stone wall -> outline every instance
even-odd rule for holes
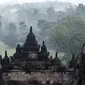
[[[8,77],[5,79],[9,80],[18,81],[23,81],[23,82],[27,81],[28,82],[30,80],[36,80],[40,82],[42,82],[42,84],[45,84],[48,79],[50,82],[50,83],[57,82],[55,83],[60,83],[64,81],[68,80],[68,78],[67,74],[63,74],[55,72],[51,72],[47,71],[45,72],[31,72],[31,74],[28,73],[28,74],[24,72],[12,72],[8,74],[9,75],[5,77]],[[63,81],[63,79],[64,79],[64,80]]]

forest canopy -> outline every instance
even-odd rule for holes
[[[56,44],[57,45],[61,48],[58,50],[65,52],[72,53],[70,54],[75,53],[79,53],[80,51],[80,49],[82,45],[85,41],[85,21],[81,20],[81,18],[77,17],[73,17],[67,16],[61,20],[56,26],[53,31],[53,39],[55,40]]]
[[[15,48],[18,43],[19,43],[23,44],[27,35],[28,34],[30,25],[34,26],[33,27],[33,30],[39,43],[43,40],[44,40],[49,50],[56,50],[54,51],[69,53],[69,54],[76,53],[80,52],[80,49],[82,45],[85,41],[85,6],[82,4],[77,5],[79,6],[75,6],[70,3],[64,3],[56,1],[52,2],[40,3],[30,4],[32,3],[26,4],[22,4],[24,5],[17,4],[4,7],[0,11],[1,14],[0,19],[0,42],[1,42],[12,48]],[[5,11],[2,11],[3,10]]]

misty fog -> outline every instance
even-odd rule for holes
[[[18,43],[20,43],[22,45],[25,41],[26,37],[29,32],[29,27],[31,26],[33,27],[33,31],[36,36],[37,39],[40,45],[43,40],[44,40],[48,48],[51,52],[57,52],[55,51],[62,52],[63,52],[62,48],[66,48],[61,46],[62,42],[66,42],[69,40],[58,42],[56,41],[60,39],[55,39],[54,35],[54,31],[53,31],[57,26],[58,25],[64,21],[65,21],[65,17],[69,17],[67,16],[74,17],[76,16],[79,17],[83,22],[85,18],[85,11],[84,13],[85,7],[83,4],[79,4],[78,6],[72,5],[71,3],[55,1],[53,2],[49,1],[45,2],[40,2],[32,3],[18,4],[3,6],[0,9],[0,46],[1,46],[0,50],[0,54],[4,55],[4,50],[8,49],[8,55],[12,55],[15,51],[14,49],[15,49]],[[70,43],[67,43],[66,45],[64,43],[64,46],[68,46]],[[70,25],[75,28],[77,28],[73,25]],[[69,48],[64,51],[70,52],[66,50],[70,49]],[[70,32],[69,28],[68,31]],[[78,31],[77,33],[80,31],[76,30]],[[80,44],[79,47],[80,49]],[[65,23],[64,25],[66,25]],[[62,32],[64,32],[63,30]],[[81,43],[83,43],[82,41]],[[83,29],[82,30],[83,32]]]
[[[54,2],[52,2],[48,1],[50,2],[45,2],[29,3],[30,4],[26,3],[21,5],[21,4],[8,5],[4,7],[3,5],[0,9],[0,46],[2,46],[2,48],[1,47],[0,51],[2,55],[5,49],[14,49],[18,43],[19,43],[23,44],[25,41],[26,37],[29,32],[29,27],[32,26],[33,26],[33,30],[36,36],[36,37],[40,44],[41,44],[41,41],[45,40],[46,44],[48,42],[50,33],[51,32],[47,31],[48,33],[47,32],[44,36],[44,31],[48,30],[46,28],[48,28],[46,27],[45,30],[42,29],[40,23],[41,20],[42,24],[41,22],[42,26],[44,24],[43,21],[45,21],[48,25],[51,22],[53,22],[53,25],[51,26],[48,27],[49,28],[53,26],[55,24],[56,24],[58,20],[62,18],[62,12],[60,11],[64,11],[67,7],[68,8],[72,6],[70,3],[64,3],[56,1]],[[48,47],[51,45],[47,45]],[[39,34],[43,33],[42,34],[42,35]],[[10,51],[9,54],[10,56]],[[40,24],[40,28],[39,26]],[[3,49],[2,51],[2,49],[3,47]]]

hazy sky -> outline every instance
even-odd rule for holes
[[[4,4],[15,3],[22,3],[29,2],[27,3],[33,2],[37,2],[42,1],[40,2],[45,1],[55,1],[57,0],[0,0],[0,4]],[[84,3],[85,5],[85,0],[59,0],[57,1],[67,2],[72,2],[73,4]]]

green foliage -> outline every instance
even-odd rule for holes
[[[85,5],[81,4],[80,3],[77,7],[73,8],[72,7],[67,9],[65,10],[67,10],[66,13],[71,16],[74,16],[75,18],[75,16],[78,17],[79,17],[83,20],[85,20]]]
[[[53,38],[56,42],[56,46],[57,44],[60,48],[60,52],[61,50],[61,48],[64,52],[69,53],[78,53],[80,50],[81,46],[84,42],[85,36],[85,22],[81,20],[81,19],[77,17],[72,17],[68,16],[64,18],[58,23],[60,24],[57,24],[57,25],[53,32]]]
[[[7,27],[7,31],[8,29],[7,34],[4,38],[4,43],[9,46],[13,48],[14,47],[16,46],[18,41],[17,32],[17,28],[15,24],[14,23],[10,23]]]
[[[54,15],[55,11],[53,7],[49,7],[47,10],[47,14],[48,16],[51,15],[51,17],[53,13]]]
[[[26,29],[26,25],[25,22],[20,22],[19,25],[20,29],[26,30],[24,29]]]

